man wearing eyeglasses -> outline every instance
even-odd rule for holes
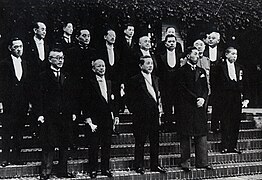
[[[57,168],[56,177],[73,177],[73,175],[67,172],[67,149],[71,142],[72,144],[71,137],[72,137],[71,126],[72,121],[77,118],[73,112],[74,104],[71,92],[71,88],[68,74],[60,70],[64,63],[64,57],[63,52],[59,49],[52,49],[49,54],[48,59],[50,64],[50,68],[40,74],[40,98],[38,106],[39,108],[38,115],[39,115],[38,119],[41,123],[41,128],[40,137],[42,145],[42,155],[41,172],[40,179],[44,180],[49,178],[51,174],[52,170],[53,162],[55,151],[55,147],[59,147],[59,163]]]

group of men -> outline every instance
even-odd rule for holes
[[[133,122],[135,142],[135,171],[144,175],[144,145],[148,136],[150,141],[150,170],[166,174],[166,170],[161,167],[158,162],[159,144],[159,127],[164,124],[176,124],[176,129],[180,135],[181,153],[181,166],[183,170],[190,171],[190,151],[192,136],[194,137],[196,152],[196,168],[212,169],[208,162],[207,143],[207,107],[209,100],[212,107],[212,133],[222,132],[221,153],[234,152],[240,153],[236,148],[242,104],[247,107],[248,99],[246,75],[244,68],[235,62],[237,58],[237,50],[232,47],[227,48],[224,54],[219,52],[219,33],[215,32],[210,33],[204,38],[195,41],[193,46],[187,48],[183,53],[181,44],[177,42],[175,27],[167,27],[165,39],[157,45],[155,52],[152,51],[150,37],[143,35],[139,39],[137,44],[134,40],[134,26],[129,23],[123,30],[124,34],[120,41],[116,41],[116,32],[111,28],[106,29],[103,36],[104,40],[95,48],[90,45],[91,35],[88,29],[82,28],[76,34],[76,39],[72,35],[74,30],[72,23],[65,23],[63,27],[63,34],[55,40],[54,45],[49,45],[45,42],[46,26],[43,22],[37,22],[33,28],[34,34],[30,41],[25,43],[17,37],[11,39],[8,46],[10,53],[8,57],[0,62],[0,102],[3,112],[1,120],[3,132],[3,160],[1,165],[20,164],[19,159],[23,129],[29,107],[35,120],[41,122],[40,136],[42,148],[41,179],[49,179],[52,172],[55,147],[59,147],[59,164],[56,173],[57,177],[73,177],[73,175],[67,172],[68,147],[76,146],[74,123],[82,120],[86,125],[85,131],[89,148],[89,168],[84,170],[89,172],[91,178],[96,178],[98,170],[98,156],[99,144],[101,148],[101,174],[109,177],[113,176],[109,164],[111,140],[111,136],[119,122],[119,112],[123,112],[127,108],[133,115]],[[10,140],[11,135],[16,146],[11,147]],[[14,154],[9,153],[11,148]]]

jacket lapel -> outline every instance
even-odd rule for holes
[[[196,65],[195,81],[197,82],[200,76],[201,72],[200,67],[199,69]]]
[[[101,99],[107,103],[107,102],[103,96],[101,92],[100,87],[97,81],[95,76],[91,79],[90,80],[91,84],[94,88],[97,93]]]
[[[236,77],[238,82],[239,81],[240,73],[240,66],[238,64],[234,63],[236,72]]]
[[[147,86],[146,88],[146,83],[143,75],[140,73],[139,80],[139,82],[142,88],[149,97],[150,98],[151,98],[155,101],[154,99],[148,91]],[[153,84],[153,80],[152,78],[152,82]]]
[[[222,67],[224,74],[228,82],[230,80],[228,72],[228,68],[225,60],[225,64],[224,62]]]

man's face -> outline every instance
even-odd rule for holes
[[[116,39],[116,35],[115,31],[111,30],[108,31],[106,36],[104,36],[104,38],[106,41],[107,42],[110,44],[114,44]]]
[[[62,68],[62,67],[64,63],[64,57],[63,52],[61,52],[51,51],[49,54],[49,61],[54,68],[58,69]]]
[[[145,36],[144,36],[140,38],[139,43],[140,48],[145,50],[149,50],[151,47],[151,42],[149,37]]]
[[[140,65],[141,70],[145,73],[148,74],[152,73],[154,65],[153,66],[153,62],[152,58],[145,58],[144,60],[144,64],[142,65]]]
[[[175,49],[176,45],[176,38],[174,37],[168,37],[166,43],[165,41],[165,45],[167,49],[172,51],[173,50]]]
[[[12,55],[18,58],[19,57],[21,57],[23,53],[23,44],[21,40],[16,40],[11,43],[13,44],[9,46],[9,49]]]
[[[106,67],[105,68],[105,64],[103,60],[100,59],[95,61],[93,66],[93,70],[95,73],[97,75],[101,77],[104,76]]]
[[[134,32],[134,26],[128,26],[127,29],[124,30],[125,35],[131,38],[132,36],[133,38]]]
[[[73,31],[73,24],[71,23],[67,23],[66,27],[63,27],[63,30],[66,34],[71,35],[72,35]]]
[[[90,43],[91,35],[90,37],[90,32],[87,30],[82,30],[81,29],[80,34],[77,39],[79,39],[77,40],[81,43],[80,44],[88,45]]]
[[[220,40],[219,38],[219,34],[214,32],[210,33],[207,37],[207,42],[209,46],[217,46],[215,45],[219,44]]]
[[[196,40],[194,43],[194,47],[196,47],[197,48],[199,52],[204,52],[205,48],[205,43],[201,40]]]
[[[194,49],[193,49],[190,54],[187,55],[187,57],[191,64],[197,64],[199,58],[199,54],[198,50]]]
[[[169,34],[175,35],[176,30],[174,29],[176,28],[171,27],[167,29],[166,34],[167,35],[171,35]]]
[[[44,23],[38,22],[37,25],[38,23],[38,28],[34,28],[34,32],[37,38],[40,39],[40,40],[45,38],[46,34],[46,27]]]
[[[228,53],[225,54],[226,57],[230,63],[232,63],[236,61],[237,59],[237,50],[235,49],[230,49]]]

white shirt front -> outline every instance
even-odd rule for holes
[[[235,68],[235,64],[234,63],[230,63],[227,59],[226,63],[227,61],[228,72],[230,79],[233,80],[237,81],[236,72]]]
[[[96,78],[98,82],[102,96],[104,97],[106,101],[108,101],[107,94],[107,90],[106,81],[104,76],[102,77],[96,75]]]
[[[20,81],[22,77],[23,72],[22,65],[22,61],[20,57],[18,58],[12,55],[11,56],[13,62],[16,78],[17,76],[18,81]]]
[[[140,49],[144,57],[145,56],[151,56],[150,51],[148,49],[147,51],[142,49]]]
[[[34,37],[34,40],[36,44],[38,51],[39,55],[39,59],[43,61],[45,58],[44,44],[44,40],[43,39],[39,40],[38,38]]]
[[[154,99],[157,103],[157,99],[155,91],[153,87],[152,82],[151,74],[147,74],[143,72],[142,73],[142,74],[145,80],[147,89],[150,94]]]
[[[110,46],[106,44],[108,55],[109,63],[112,67],[114,64],[114,60],[115,62],[114,55],[114,46],[112,45]]]
[[[209,47],[209,59],[213,62],[217,60],[217,46],[213,47],[215,48]]]
[[[176,58],[175,49],[172,51],[167,50],[167,60],[168,64],[171,68],[175,67],[176,63]]]

